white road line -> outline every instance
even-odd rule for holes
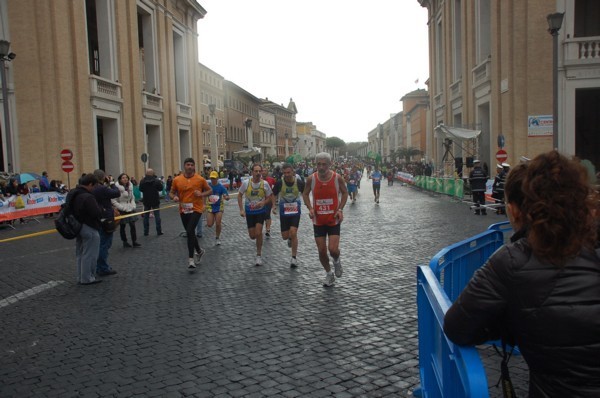
[[[33,288],[18,293],[12,296],[0,300],[0,308],[2,308],[12,304],[14,304],[23,299],[33,296],[46,290],[60,285],[66,282],[61,280],[59,281],[51,281],[47,283],[33,287]]]

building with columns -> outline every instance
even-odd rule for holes
[[[255,143],[259,142],[260,135],[259,112],[259,107],[261,104],[261,100],[231,81],[225,80],[224,82],[225,102],[226,126],[226,159],[233,159],[236,152],[256,146]]]
[[[11,42],[11,50],[18,56],[7,65],[9,101],[10,138],[3,120],[2,129],[2,159],[0,169],[15,172],[48,170],[50,178],[68,180],[61,170],[60,150],[64,148],[73,150],[74,176],[100,168],[115,176],[124,171],[140,178],[145,166],[140,159],[143,153],[149,154],[146,166],[155,169],[159,176],[180,169],[183,158],[189,156],[200,157],[203,152],[197,85],[193,83],[198,79],[198,46],[197,23],[207,12],[195,0],[90,0],[16,1],[0,0],[0,30],[2,38]]]
[[[600,170],[600,137],[598,120],[600,112],[600,3],[596,0],[505,0],[501,1],[485,0],[417,0],[428,9],[430,74],[429,86],[430,112],[427,131],[431,138],[432,156],[438,165],[446,149],[443,144],[449,144],[454,157],[477,156],[492,169],[496,162],[495,155],[501,143],[508,154],[508,162],[514,164],[521,156],[532,157],[553,148],[553,84],[557,84],[557,147],[562,153],[590,160]],[[547,16],[555,12],[565,13],[558,35],[557,68],[558,79],[553,81],[553,39],[549,32]],[[473,142],[472,149],[452,133],[452,128],[461,128],[475,132],[478,138],[465,140]],[[450,133],[450,137],[446,134],[434,134],[435,127],[443,124]]]
[[[215,126],[217,145],[218,158],[221,162],[225,159],[226,151],[225,131],[226,129],[225,112],[224,91],[224,78],[220,75],[201,63],[199,63],[198,78],[197,83],[199,87],[197,91],[199,95],[198,105],[201,121],[201,137],[204,159],[209,159],[214,163],[211,152],[213,131],[212,130],[210,109],[209,105],[215,104]]]
[[[276,138],[276,133],[275,114],[261,105],[259,108],[259,115],[260,135],[258,144],[262,149],[263,157],[277,157]]]
[[[275,116],[275,128],[277,152],[277,158],[280,160],[285,160],[289,155],[294,153],[295,145],[297,143],[296,130],[296,119],[295,121],[296,110],[295,105],[285,108],[282,103],[280,106],[267,98],[261,101],[261,105],[262,109],[272,112]],[[293,103],[290,99],[290,104],[294,104]]]

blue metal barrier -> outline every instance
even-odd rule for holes
[[[451,302],[455,300],[471,278],[474,272],[483,265],[492,254],[500,247],[504,244],[504,237],[503,232],[496,230],[489,230],[447,247],[443,249],[434,256],[430,262],[430,266],[433,272],[440,282]]]
[[[412,392],[414,396],[428,398],[489,397],[487,381],[485,371],[476,348],[459,346],[450,341],[443,332],[443,322],[444,316],[451,303],[430,267],[426,266],[417,266],[417,293],[419,344],[419,360],[421,387]]]
[[[490,256],[504,244],[504,234],[512,230],[508,221],[491,225],[486,231],[443,249],[431,259],[429,266],[417,266],[417,292],[419,343],[419,360],[421,387],[414,391],[413,395],[420,397],[489,397],[485,370],[475,347],[458,346],[449,341],[443,332],[443,320],[445,313],[467,284],[477,269],[484,265]]]

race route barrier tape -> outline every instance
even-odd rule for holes
[[[5,243],[18,240],[35,237],[49,234],[57,232],[56,228],[50,230],[42,231],[25,235],[0,240],[0,243]],[[158,209],[153,209],[134,213],[115,217],[115,220],[119,220],[131,217],[140,215],[158,210],[162,210],[180,206],[178,204],[174,204],[172,205],[165,206]]]

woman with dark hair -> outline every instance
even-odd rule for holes
[[[476,345],[492,339],[501,338],[508,343],[518,345],[530,369],[529,395],[533,397],[600,397],[600,250],[596,249],[598,193],[592,190],[583,167],[576,161],[569,160],[554,150],[538,156],[530,162],[518,166],[508,174],[505,187],[507,213],[516,232],[511,241],[494,253],[483,267],[479,269],[445,316],[444,330],[451,341],[461,345]]]
[[[136,204],[133,189],[133,184],[130,182],[129,177],[126,173],[119,174],[119,176],[115,185],[119,190],[121,194],[119,198],[111,199],[113,205],[119,212],[123,216],[134,213],[136,208]],[[137,220],[137,216],[132,216],[121,219],[120,224],[120,236],[123,243],[123,247],[127,248],[134,247],[141,247],[141,244],[137,243],[137,235],[135,223]],[[132,244],[128,243],[125,230],[127,225],[129,225]]]

